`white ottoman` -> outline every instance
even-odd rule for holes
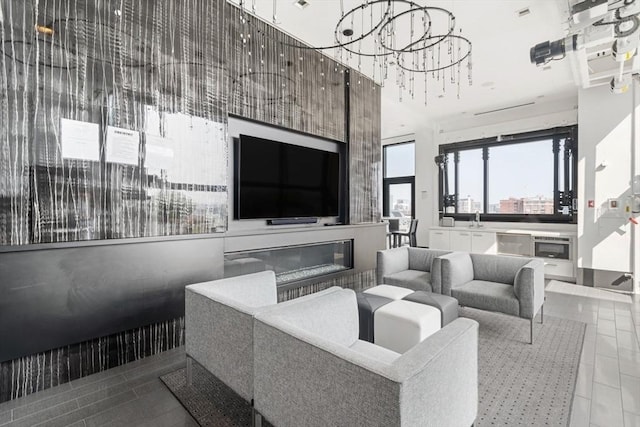
[[[374,343],[398,353],[405,352],[441,328],[441,312],[437,308],[423,304],[402,300],[396,300],[385,305],[376,310],[374,316]]]
[[[362,292],[365,293],[375,295],[387,298],[394,300],[400,300],[416,291],[406,288],[396,286],[386,285],[382,284],[368,289]]]

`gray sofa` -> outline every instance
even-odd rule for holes
[[[542,260],[529,258],[499,255],[473,254],[458,252],[454,252],[440,257],[442,280],[442,293],[456,298],[461,306],[465,306],[502,313],[530,320],[530,341],[533,345],[533,320],[539,310],[543,321],[544,287],[544,264]]]
[[[251,274],[190,285],[185,288],[185,335],[187,359],[187,376],[190,383],[192,358],[249,402],[253,397],[253,375],[254,365],[253,341],[254,315],[277,305],[277,291],[274,271],[265,271]],[[337,291],[342,288],[334,287],[323,291],[278,304],[285,306],[297,304],[321,295]]]
[[[377,251],[377,285],[384,284],[403,287],[423,291],[441,293],[439,256],[450,253],[450,251],[435,250],[431,249],[410,247],[405,246],[397,248]]]
[[[469,319],[457,319],[402,355],[358,339],[358,312],[355,293],[351,290],[342,290],[287,307],[277,306],[270,310],[256,315],[254,333],[255,378],[254,383],[256,409],[271,423],[280,427],[323,426],[470,426],[476,418],[478,401],[477,362],[478,323]]]

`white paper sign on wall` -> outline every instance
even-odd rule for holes
[[[63,158],[96,161],[100,160],[99,148],[100,134],[100,129],[98,124],[66,119],[62,118],[60,124],[61,153]]]
[[[110,126],[107,129],[106,152],[106,156],[105,160],[108,162],[132,165],[138,165],[138,157],[140,137],[139,132]]]

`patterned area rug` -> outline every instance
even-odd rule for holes
[[[476,426],[568,426],[580,359],[586,327],[584,323],[547,316],[541,326],[538,317],[534,326],[534,345],[529,344],[529,321],[509,316],[462,307],[459,315],[478,321],[480,325],[479,336],[479,407]]]
[[[525,320],[463,307],[459,315],[478,321],[480,325],[479,340],[479,408],[476,426],[568,426],[579,361],[586,327],[585,323],[545,316],[545,324],[535,323],[535,345],[529,345],[529,322]],[[251,425],[251,405],[194,362],[194,378],[192,387],[186,387],[185,368],[160,377],[183,405],[202,426],[238,427]],[[263,421],[263,425],[270,425]]]

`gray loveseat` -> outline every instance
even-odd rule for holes
[[[278,306],[255,317],[254,338],[255,377],[254,381],[256,409],[275,426],[382,426],[386,427],[403,426],[465,427],[473,424],[477,414],[478,393],[477,370],[477,351],[478,323],[469,319],[457,319],[401,355],[392,351],[358,339],[359,327],[356,294],[351,290],[341,290],[290,306]]]
[[[454,252],[439,257],[442,276],[442,293],[456,298],[461,306],[465,306],[502,313],[530,320],[530,341],[533,345],[533,320],[538,312],[541,311],[541,322],[544,299],[544,264],[542,260],[529,258],[499,255],[473,254],[461,252]]]
[[[438,261],[437,257],[450,253],[450,251],[435,250],[431,249],[410,247],[405,246],[397,248],[377,251],[377,285],[384,284],[403,287],[423,291],[441,293],[440,277],[441,278],[439,259]]]
[[[191,382],[191,358],[197,362],[248,401],[253,400],[253,380],[254,366],[253,341],[254,315],[277,306],[277,295],[276,278],[273,271],[264,271],[256,273],[190,285],[185,288],[185,334],[187,361],[187,378]],[[342,288],[333,287],[322,291],[278,304],[285,307],[309,300],[321,295],[338,291]]]

